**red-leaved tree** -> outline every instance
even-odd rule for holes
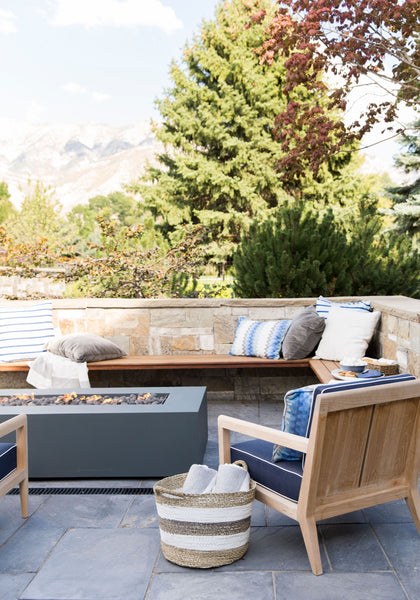
[[[278,139],[286,154],[278,166],[284,180],[291,182],[307,166],[316,174],[321,164],[361,139],[379,121],[384,122],[384,139],[391,134],[385,134],[395,120],[399,103],[404,102],[409,106],[418,107],[420,96],[420,0],[278,0],[279,6],[267,32],[267,40],[259,51],[262,62],[270,63],[277,52],[286,56],[287,75],[283,84],[286,92],[297,91],[309,86],[314,92],[312,103],[305,97],[301,103],[295,99],[289,102],[284,112],[278,115],[275,126]],[[368,86],[374,84],[386,92],[385,99],[368,103],[355,121],[346,127],[343,122],[343,112],[346,108],[349,94],[355,86]],[[252,18],[257,22],[263,18],[265,12],[261,11]],[[328,90],[328,102],[320,101]],[[401,133],[402,129],[393,127],[393,134]],[[331,81],[340,82],[331,86]]]

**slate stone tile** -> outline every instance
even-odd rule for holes
[[[246,402],[238,401],[234,401],[228,404],[224,402],[213,401],[208,403],[208,420],[209,428],[212,426],[217,425],[217,419],[218,415],[222,414],[254,422],[258,422],[259,415],[258,404],[257,402],[250,401]]]
[[[367,520],[372,523],[392,523],[413,522],[410,512],[405,501],[403,500],[398,500],[396,501],[387,503],[368,508],[363,510]]]
[[[122,521],[120,526],[126,528],[139,528],[152,527],[156,528],[159,527],[158,518],[154,496],[139,496],[135,497]]]
[[[19,496],[12,496],[6,495],[1,499],[0,522],[0,546],[21,527],[27,522],[27,519],[23,519],[21,515]],[[31,516],[45,500],[45,497],[39,496],[29,496],[29,516]]]
[[[335,517],[318,522],[318,524],[351,523],[366,523],[366,519],[361,511],[355,511],[357,512],[348,513],[344,515],[340,515]],[[297,522],[270,507],[267,507],[267,524],[271,526],[292,525],[296,525]]]
[[[272,508],[267,505],[266,510],[267,525],[275,527],[286,526],[296,526],[297,522],[289,517]]]
[[[419,583],[419,598],[420,596],[420,536],[413,521],[412,523],[389,524],[374,524],[373,527],[384,549],[392,564],[399,574],[416,575]]]
[[[362,572],[381,570],[390,570],[390,566],[371,528],[368,524],[356,524],[321,525],[319,528],[322,534],[333,571]]]
[[[26,587],[33,577],[33,574],[25,573],[18,574],[0,575],[0,600],[17,600]]]
[[[125,514],[133,500],[134,496],[104,495],[79,495],[53,495],[49,496],[33,517],[32,520],[42,526],[70,528],[71,527],[102,527],[107,528],[118,527]]]
[[[251,517],[251,526],[258,526],[262,527],[266,526],[266,517],[265,506],[261,501],[254,500]]]
[[[274,600],[274,594],[272,577],[270,573],[223,573],[219,571],[204,571],[198,572],[192,569],[175,574],[162,573],[154,576],[151,585],[148,596],[148,600],[184,600],[188,599],[201,600],[212,600],[226,598],[230,600],[244,600],[244,598],[251,598],[269,600]]]
[[[316,577],[307,573],[275,573],[276,600],[380,600],[406,600],[406,596],[397,579],[393,573],[325,573],[321,576]]]
[[[52,554],[21,596],[21,600],[139,600],[144,598],[159,549],[159,538],[157,530],[149,529],[78,529],[68,531]]]
[[[366,518],[362,510],[335,516],[327,519],[322,520],[317,523],[321,524],[345,524],[362,523],[366,523]]]
[[[160,479],[161,478],[156,478],[154,479],[145,479],[141,480],[140,487],[141,488],[153,488],[153,487]]]
[[[220,570],[239,571],[278,571],[289,570],[310,571],[310,566],[303,540],[298,526],[291,526],[287,527],[255,527],[251,529],[251,533],[249,547],[247,552],[243,558],[230,565],[223,566],[219,568]],[[324,571],[329,569],[322,545],[321,546],[321,555]]]
[[[217,469],[219,464],[218,444],[217,441],[213,441],[209,439],[203,459],[203,464],[204,464],[212,468]],[[214,435],[217,437],[217,432],[215,429]]]
[[[65,532],[64,528],[48,526],[44,523],[35,523],[30,518],[0,549],[0,573],[36,572],[43,563],[46,558]]]

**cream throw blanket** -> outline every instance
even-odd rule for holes
[[[30,363],[30,367],[27,379],[28,383],[38,389],[59,388],[90,388],[87,365],[87,362],[75,362],[67,358],[45,351]]]

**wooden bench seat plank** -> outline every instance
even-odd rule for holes
[[[242,356],[220,355],[216,354],[204,355],[156,355],[126,356],[122,358],[88,363],[88,370],[130,370],[187,369],[230,368],[248,368],[252,367],[259,368],[309,367],[309,359],[289,360],[280,359],[276,360]],[[6,363],[0,363],[0,372],[29,371],[29,361],[17,361]]]
[[[333,361],[324,360],[316,359],[309,359],[309,364],[312,370],[318,379],[322,383],[327,383],[333,378],[332,371],[340,367],[339,362]]]
[[[185,355],[156,355],[128,356],[121,358],[87,363],[89,371],[150,370],[198,369],[263,368],[311,368],[320,382],[325,383],[332,379],[331,371],[339,366],[338,362],[310,359],[290,360],[280,359],[276,360],[252,357],[217,354],[206,355],[200,354],[189,354]],[[0,372],[28,371],[30,361],[16,361],[9,363],[0,363]]]
[[[229,368],[270,368],[299,367],[309,367],[309,359],[287,361],[283,359],[276,360],[242,356],[220,355],[216,354],[208,355],[198,355],[175,355],[153,356],[129,356],[118,359],[88,363],[88,370],[133,370],[184,369],[206,369]]]

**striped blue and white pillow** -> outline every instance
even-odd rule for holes
[[[228,354],[239,356],[250,356],[262,358],[277,359],[280,357],[281,346],[286,333],[291,323],[291,320],[285,320],[257,321],[241,316],[238,321],[234,340],[231,348]]]
[[[327,319],[329,311],[333,306],[354,310],[361,310],[371,312],[372,310],[371,304],[369,300],[363,300],[355,302],[333,302],[327,299],[320,295],[316,303],[316,310],[319,315]]]
[[[0,307],[0,362],[8,362],[19,360],[34,359],[45,350],[45,345],[48,340],[54,336],[54,330],[52,318],[52,305],[51,301],[44,301],[35,304],[22,307]]]

